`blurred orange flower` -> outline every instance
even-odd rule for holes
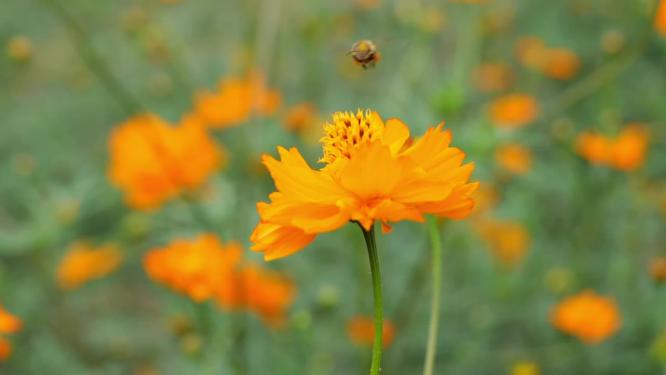
[[[552,310],[551,317],[552,324],[558,329],[562,331],[575,336],[584,342],[590,344],[599,343],[615,333],[620,328],[621,320],[615,301],[611,298],[601,296],[590,290],[585,290],[562,301]]]
[[[630,171],[638,168],[643,165],[646,157],[648,146],[648,134],[644,126],[637,124],[630,124],[624,127],[616,138],[609,138],[603,135],[593,132],[583,132],[578,136],[576,144],[576,151],[584,158],[588,160],[591,164],[608,166],[623,171]]]
[[[524,174],[530,171],[532,164],[532,154],[531,150],[517,143],[510,143],[500,146],[495,153],[495,160],[503,169],[512,174],[518,174],[516,175]]]
[[[487,243],[490,248],[492,254],[502,263],[506,265],[513,265],[519,263],[523,258],[530,245],[531,240],[529,233],[521,223],[509,220],[483,219],[475,224],[476,229],[480,235]]]
[[[658,283],[666,283],[666,256],[662,256],[660,257],[656,257],[651,260],[649,268],[650,270],[650,274],[654,281]]]
[[[233,77],[225,79],[220,82],[218,91],[214,93],[206,91],[199,92],[195,99],[195,113],[201,121],[209,126],[222,129],[239,125],[248,121],[252,115],[269,116],[276,112],[281,103],[281,95],[278,90],[269,89],[266,85],[264,75],[256,71],[252,71],[243,79]]]
[[[579,57],[572,51],[564,48],[556,48],[548,50],[544,64],[541,70],[544,75],[555,79],[564,80],[568,80],[574,77],[579,71],[581,64]]]
[[[288,109],[283,119],[283,125],[286,130],[302,133],[314,127],[317,121],[317,111],[314,105],[308,102],[304,102],[295,105]]]
[[[233,283],[234,272],[241,259],[242,247],[237,243],[230,243],[223,246],[214,234],[202,234],[193,240],[183,239],[174,240],[167,246],[151,250],[144,256],[144,267],[150,278],[188,296],[196,302],[201,302],[209,299],[217,293],[221,285],[229,285]]]
[[[476,216],[480,216],[485,214],[489,211],[496,206],[499,200],[499,194],[493,185],[486,183],[481,183],[477,189],[472,196],[474,200],[475,204],[472,214]]]
[[[355,316],[347,322],[347,335],[351,341],[357,344],[370,346],[373,345],[375,331],[373,318],[364,316]],[[384,347],[388,347],[393,342],[395,335],[395,328],[392,322],[387,319],[383,319],[383,331],[382,342]]]
[[[157,116],[148,114],[134,117],[119,126],[112,132],[109,144],[110,150],[110,162],[108,176],[112,183],[124,191],[126,200],[130,207],[137,209],[154,209],[166,201],[197,188],[216,170],[222,165],[224,158],[223,152],[194,118],[190,116],[184,118],[180,125],[172,127]]]
[[[221,288],[217,295],[217,300],[221,306],[230,309],[246,308],[258,314],[267,325],[278,328],[284,324],[286,311],[293,301],[295,296],[295,287],[292,281],[281,274],[252,264],[248,264],[239,269],[232,284]]]
[[[511,86],[513,82],[513,75],[509,65],[502,63],[484,63],[477,67],[473,72],[472,81],[475,88],[481,92],[487,93],[505,90]]]
[[[0,305],[0,334],[12,334],[16,333],[22,329],[23,324],[21,320],[17,317],[6,310]]]
[[[293,301],[295,294],[295,287],[292,281],[280,273],[262,268],[256,265],[244,262],[242,258],[242,247],[237,243],[222,244],[214,234],[202,234],[193,240],[177,239],[165,247],[149,251],[144,258],[144,267],[148,275],[155,281],[186,295],[196,302],[203,302],[210,299],[216,300],[221,307],[230,310],[247,310],[255,312],[268,326],[277,327],[283,324],[286,311]]]
[[[537,71],[553,79],[568,80],[574,77],[580,69],[581,63],[580,59],[577,54],[570,50],[565,48],[549,48],[544,41],[537,37],[530,36],[521,38],[517,43],[516,48],[517,58],[522,65]]]
[[[10,313],[6,310],[0,305],[0,334],[4,335],[8,334],[12,334],[16,333],[22,329],[23,323],[19,318]],[[4,361],[10,357],[12,352],[12,346],[10,342],[5,338],[0,335],[0,362]]]
[[[662,37],[666,37],[666,0],[660,0],[656,13],[654,21],[654,28]]]
[[[117,269],[122,260],[122,256],[119,250],[113,245],[105,245],[94,248],[87,243],[80,241],[72,244],[68,251],[59,263],[56,276],[59,285],[62,289],[71,290],[79,287],[88,281],[101,278],[111,273]]]
[[[468,215],[474,206],[471,196],[479,183],[468,183],[474,164],[462,164],[465,154],[458,149],[450,147],[451,133],[442,130],[442,125],[429,129],[422,138],[407,146],[410,135],[408,127],[396,118],[385,123],[376,112],[359,110],[356,114],[338,112],[333,115],[333,121],[325,125],[325,135],[321,140],[324,152],[320,161],[326,165],[320,170],[312,170],[297,149],[278,148],[281,161],[265,155],[263,160],[275,182],[278,191],[269,195],[270,203],[257,203],[260,220],[251,237],[254,250],[263,252],[266,261],[286,256],[300,250],[314,240],[317,234],[335,230],[350,221],[358,221],[365,230],[370,230],[376,220],[382,222],[384,231],[390,231],[389,223],[403,220],[424,221],[423,215],[428,213],[443,217],[462,218]]]
[[[535,98],[529,95],[521,93],[515,93],[502,96],[495,99],[491,104],[489,110],[489,114],[492,121],[497,127],[505,129],[513,129],[522,127],[527,125],[535,120],[539,112],[538,104]]]

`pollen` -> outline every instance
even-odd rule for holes
[[[382,120],[376,112],[358,110],[355,114],[348,112],[337,112],[333,114],[333,121],[324,124],[325,135],[320,139],[323,149],[323,155],[319,162],[328,164],[332,163],[341,157],[349,159],[356,149],[362,144],[371,142],[381,138],[384,128]]]

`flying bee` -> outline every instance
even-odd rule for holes
[[[370,40],[364,39],[365,40],[360,40],[354,43],[351,48],[346,54],[351,55],[355,62],[361,65],[365,70],[369,66],[373,66],[381,59],[381,55],[376,46],[374,42]]]

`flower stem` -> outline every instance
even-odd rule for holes
[[[441,292],[441,274],[442,252],[440,234],[436,217],[429,217],[427,225],[432,246],[432,288],[431,307],[429,327],[425,360],[423,374],[426,375],[432,375],[434,370],[437,342],[437,336],[439,321],[440,298]]]
[[[374,297],[374,312],[375,334],[372,355],[370,374],[375,375],[379,374],[381,370],[382,344],[383,344],[383,305],[381,279],[380,267],[375,238],[374,226],[368,231],[361,227],[367,247],[371,271]]]

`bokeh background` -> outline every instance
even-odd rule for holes
[[[246,374],[354,374],[367,372],[370,348],[351,341],[346,328],[352,316],[372,314],[372,296],[363,239],[355,225],[320,237],[302,253],[266,264],[249,249],[249,236],[258,219],[254,205],[274,189],[270,178],[258,161],[261,153],[275,154],[276,145],[297,146],[313,166],[320,154],[321,125],[333,112],[371,107],[385,118],[400,117],[416,135],[445,119],[454,141],[476,165],[473,179],[481,182],[476,212],[466,220],[441,223],[444,252],[442,310],[436,373],[461,374],[666,374],[666,127],[666,28],[657,15],[656,0],[332,1],[275,0],[167,1],[3,0],[0,6],[0,114],[0,305],[24,322],[19,332],[1,334],[13,349],[0,365],[2,374],[168,374],[233,373],[230,358],[243,355]],[[226,149],[228,160],[196,190],[194,211],[190,201],[174,199],[153,210],[135,210],[124,202],[123,193],[109,181],[109,141],[113,129],[136,114],[150,112],[174,124],[196,107],[197,93],[216,90],[219,80],[245,76],[248,71],[262,72],[266,85],[280,93],[278,109],[228,129],[209,129],[216,143]],[[191,238],[206,230],[244,245],[244,257],[289,276],[297,290],[280,329],[267,325],[254,314],[225,311],[208,301],[209,333],[200,329],[197,303],[148,278],[142,261],[146,253],[177,238]],[[426,228],[420,223],[398,223],[392,233],[379,238],[387,316],[396,332],[385,353],[385,374],[419,374],[423,363],[430,297],[430,249]],[[611,300],[621,323],[598,342],[589,343],[556,327],[552,314],[559,302],[586,289]],[[57,276],[65,255],[77,241],[116,246],[123,261],[109,273],[74,288],[62,288]],[[355,40],[373,39],[382,57],[374,67],[363,69],[347,53]],[[629,128],[640,130],[637,139],[603,152],[589,145],[591,134],[611,145]],[[231,333],[239,318],[247,327],[242,337]],[[202,226],[201,215],[208,218],[212,228]],[[603,320],[607,310],[591,313]]]

